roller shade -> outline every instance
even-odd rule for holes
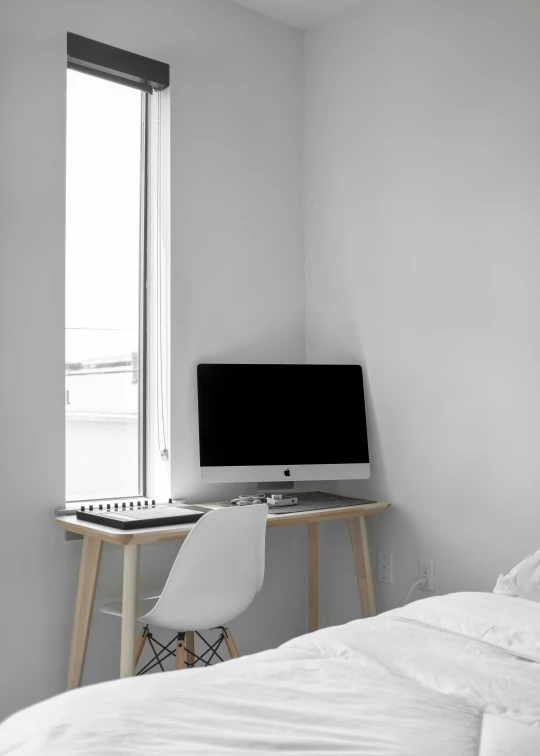
[[[163,90],[169,86],[169,65],[155,60],[68,32],[67,37],[67,55],[69,68],[132,87],[150,93],[154,90]]]

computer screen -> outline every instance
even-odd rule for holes
[[[200,461],[202,479],[210,481],[313,480],[369,477],[369,461],[362,370],[359,365],[336,365],[200,364],[197,369]]]

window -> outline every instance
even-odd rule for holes
[[[141,252],[141,226],[144,222],[144,141],[141,137],[147,94],[85,73],[68,70],[67,111],[66,250],[66,494],[68,500],[144,495],[144,338],[144,256]]]
[[[139,70],[146,62],[160,64],[68,33],[68,60],[73,61],[67,73],[66,219],[66,344],[65,367],[66,441],[66,501],[146,496],[146,453],[147,275],[148,119],[153,82]],[[111,71],[110,59],[116,64],[127,61],[126,72]]]

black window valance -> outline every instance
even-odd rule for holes
[[[158,61],[68,32],[67,37],[67,46],[68,68],[90,74],[151,93],[155,90],[163,90],[169,86],[169,65]]]

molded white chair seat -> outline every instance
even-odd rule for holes
[[[153,638],[148,631],[148,623],[164,628],[175,630],[178,634],[176,655],[177,667],[183,666],[184,638],[186,631],[191,637],[190,643],[193,647],[193,632],[219,627],[223,629],[222,639],[226,642],[232,657],[238,655],[227,626],[230,621],[246,610],[262,587],[264,576],[266,524],[268,509],[267,504],[222,508],[209,511],[196,524],[186,538],[179,552],[160,596],[138,601],[138,620],[145,625],[137,643],[136,660],[137,663],[147,637]],[[122,616],[122,602],[110,602],[100,606],[103,613]],[[191,647],[192,659],[197,657]],[[181,649],[182,661],[178,658]]]

